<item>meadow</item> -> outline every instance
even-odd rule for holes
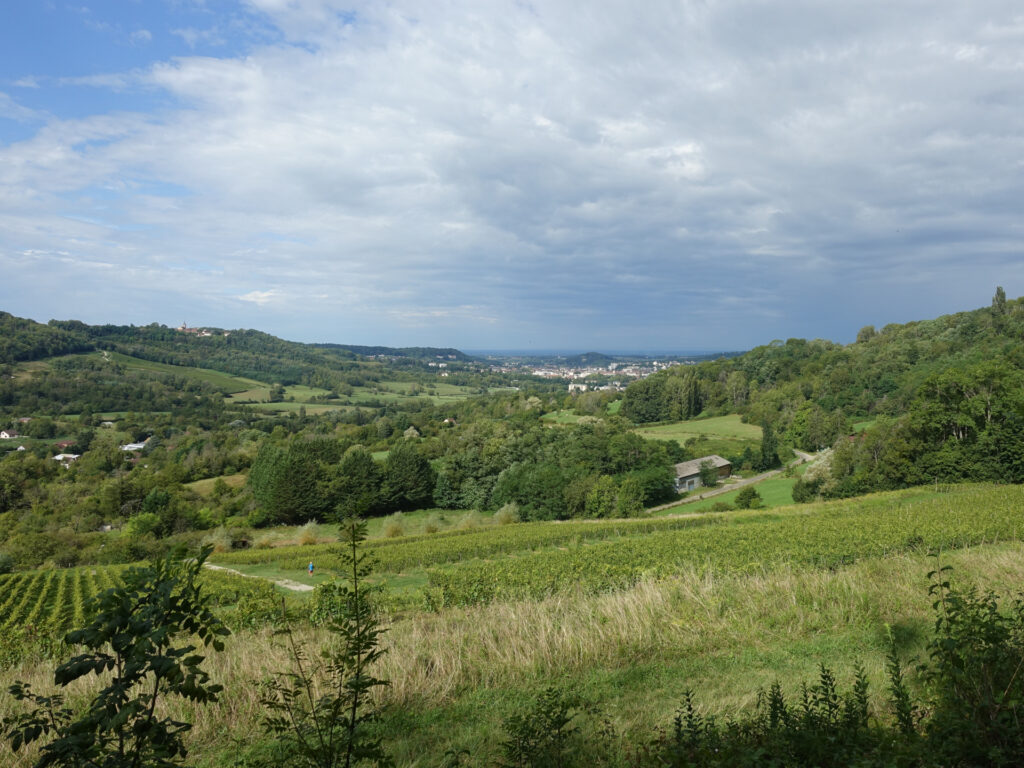
[[[760,444],[762,430],[760,426],[742,422],[738,414],[724,416],[690,420],[648,427],[635,428],[635,432],[646,439],[675,440],[681,445],[686,445],[687,441],[693,441],[688,447],[691,454],[699,456],[708,455],[739,456],[746,447],[756,451]]]

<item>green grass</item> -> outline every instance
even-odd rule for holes
[[[622,399],[618,399],[608,404],[607,411],[610,414],[616,414],[620,411],[622,404]]]
[[[747,442],[759,442],[761,438],[761,426],[742,423],[738,414],[703,419],[696,419],[652,427],[642,427],[635,430],[640,435],[649,439],[676,440],[682,443],[691,438],[705,436],[710,439],[737,440]]]
[[[183,486],[192,490],[201,496],[206,497],[212,493],[214,486],[218,480],[223,480],[229,488],[239,488],[245,484],[248,476],[244,472],[215,478],[209,478],[191,482]]]
[[[579,422],[582,416],[575,413],[575,410],[561,410],[547,413],[542,416],[541,420],[549,423],[562,425],[563,424],[574,424]]]
[[[876,420],[872,419],[857,422],[852,425],[853,431],[857,433],[861,432],[873,426]]]
[[[787,478],[780,475],[768,479],[754,486],[763,499],[765,509],[783,506],[793,505],[792,490],[796,478]],[[718,503],[722,502],[733,505],[740,489],[731,492],[670,508],[659,513],[663,515],[668,514],[683,514],[706,511]]]

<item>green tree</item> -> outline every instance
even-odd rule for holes
[[[614,516],[616,507],[617,489],[613,478],[606,475],[601,475],[590,489],[586,498],[585,515],[591,518],[605,518]]]
[[[766,422],[762,424],[762,438],[760,448],[760,456],[757,470],[764,471],[771,469],[780,463],[778,455],[778,443],[776,435],[770,423]]]
[[[415,509],[429,506],[432,501],[436,478],[434,470],[412,441],[401,440],[390,450],[385,464],[382,491],[383,501],[392,509]]]
[[[84,650],[56,669],[54,683],[62,687],[93,674],[102,686],[81,713],[67,707],[63,694],[44,696],[34,693],[26,683],[16,682],[9,690],[16,700],[31,703],[31,710],[4,719],[5,733],[14,751],[43,737],[53,737],[42,748],[36,767],[168,768],[181,764],[188,754],[183,739],[192,725],[161,715],[160,701],[174,696],[202,703],[215,701],[222,686],[211,683],[191,638],[219,651],[229,631],[212,613],[197,579],[210,549],[204,549],[196,558],[182,559],[180,552],[142,568],[131,568],[124,574],[124,585],[101,592],[95,600],[95,616],[84,628],[68,633],[66,643]]]
[[[618,517],[635,517],[644,512],[644,489],[643,482],[635,476],[628,476],[619,484],[616,501],[616,513]]]
[[[703,460],[699,466],[699,476],[702,487],[712,488],[718,485],[718,470],[714,463],[710,460]]]
[[[998,286],[992,300],[992,309],[994,314],[1000,316],[1006,315],[1007,311],[1007,303],[1006,294],[1002,286]]]
[[[738,493],[735,500],[735,507],[738,509],[756,509],[760,508],[764,505],[762,497],[753,485],[746,485]]]
[[[338,511],[345,516],[363,516],[379,508],[382,477],[381,469],[368,450],[359,444],[348,449],[335,469],[330,484],[330,496]]]
[[[368,727],[380,717],[370,698],[373,689],[389,685],[388,681],[372,676],[372,667],[386,652],[379,641],[383,632],[365,582],[372,569],[372,559],[358,547],[366,539],[366,523],[355,518],[345,518],[341,525],[346,544],[340,555],[348,583],[337,584],[331,591],[334,606],[322,611],[338,643],[335,649],[318,656],[310,656],[297,643],[290,627],[285,628],[292,660],[292,670],[277,675],[266,683],[261,701],[265,708],[264,729],[279,740],[281,749],[268,764],[275,767],[292,765],[304,768],[346,768],[367,761],[379,766],[392,765],[380,738],[373,736]]]

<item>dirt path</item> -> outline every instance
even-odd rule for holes
[[[302,592],[306,592],[313,591],[313,586],[288,579],[280,579],[278,580],[268,580],[276,585],[286,589]],[[209,563],[204,563],[204,567],[214,570],[224,571],[247,578],[263,578],[243,573],[237,570]]]

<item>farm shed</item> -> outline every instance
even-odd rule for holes
[[[692,490],[701,486],[700,469],[702,463],[709,462],[718,470],[719,480],[728,477],[732,471],[732,466],[729,461],[717,455],[710,455],[689,461],[680,463],[675,465],[676,478],[675,485],[677,491],[682,492]]]

